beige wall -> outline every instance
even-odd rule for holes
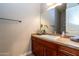
[[[40,22],[39,24],[40,18],[39,19],[40,12],[39,14],[40,9],[38,8],[40,8],[40,4],[30,3],[22,4],[18,3],[20,4],[15,3],[17,4],[13,3],[15,4],[9,4],[5,3],[7,4],[0,4],[0,17],[3,18],[7,18],[11,19],[20,20],[23,22],[21,23],[20,23],[13,21],[4,20],[0,20],[0,56],[1,54],[6,55],[4,54],[11,55],[20,55],[25,53],[29,53],[27,52],[31,51],[30,44],[31,33],[38,31],[36,30],[40,28],[39,27]]]

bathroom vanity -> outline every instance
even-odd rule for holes
[[[48,36],[43,35],[45,36],[39,35],[33,35],[31,36],[32,42],[32,53],[37,56],[79,56],[79,43],[78,42],[74,42],[72,41],[68,38],[62,38],[58,36],[54,36],[46,35]]]

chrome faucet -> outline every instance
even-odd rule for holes
[[[54,30],[53,34],[57,35],[55,34],[57,34],[56,27],[55,25],[49,25],[54,28]]]

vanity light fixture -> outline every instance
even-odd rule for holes
[[[62,3],[48,3],[46,4],[48,8],[48,10],[56,7],[57,6],[62,5]]]

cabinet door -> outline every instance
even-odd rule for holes
[[[71,48],[65,46],[59,45],[58,51],[58,55],[61,56],[75,56],[77,51]]]
[[[56,55],[61,56],[67,56],[69,55],[63,52],[59,51],[58,50],[58,54]]]
[[[66,51],[62,50],[63,51],[58,51],[58,56],[75,56]]]
[[[37,42],[33,40],[32,41],[32,51],[34,55],[39,56],[43,56],[44,54],[44,47],[40,44]]]
[[[46,56],[56,56],[57,55],[57,51],[51,48],[46,48]]]

